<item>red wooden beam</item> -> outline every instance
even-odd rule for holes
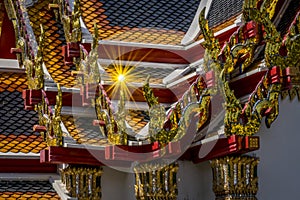
[[[40,160],[38,159],[29,159],[11,158],[1,158],[0,161],[1,165],[0,166],[0,173],[56,173],[57,171],[57,166],[52,164],[46,164],[40,163]]]
[[[262,78],[267,72],[265,71],[260,71],[258,72],[240,79],[229,83],[230,87],[233,89],[235,94],[237,98],[239,98],[252,93],[255,89]]]
[[[40,161],[41,163],[50,164],[61,164],[65,163],[72,164],[89,165],[96,166],[103,166],[105,165],[118,167],[119,166],[126,167],[130,167],[132,162],[130,162],[122,160],[106,160],[105,157],[105,149],[99,150],[83,148],[58,147],[49,147],[49,149],[47,150],[42,150],[40,154]]]
[[[36,105],[42,101],[42,94],[41,90],[23,90],[22,93],[22,98],[24,99],[24,103],[25,109],[29,110],[33,110],[34,109],[34,105]],[[62,102],[63,106],[82,106],[82,104],[81,97],[79,93],[66,92],[62,92]],[[50,105],[55,105],[56,103],[56,98],[57,92],[55,91],[46,91],[45,93]]]
[[[15,38],[15,33],[13,25],[11,20],[9,19],[5,8],[4,9],[4,18],[1,26],[0,41],[0,58],[11,59],[16,59],[16,55],[10,52],[10,49],[15,47],[16,43]],[[3,5],[2,6],[3,8]]]
[[[56,164],[68,163],[69,164],[81,164],[97,166],[104,166],[102,165],[130,167],[133,162],[146,162],[163,158],[164,159],[177,159],[180,157],[181,160],[190,160],[197,163],[232,154],[242,154],[259,149],[259,136],[248,136],[244,137],[240,136],[229,136],[231,137],[214,140],[200,145],[192,147],[186,151],[180,142],[171,142],[164,148],[160,149],[158,143],[140,146],[120,146],[116,145],[112,146],[106,146],[105,148],[96,150],[95,149],[62,147],[51,147],[47,150],[42,150],[40,156],[41,163]],[[185,151],[184,155],[180,155]]]
[[[175,91],[165,88],[152,88],[154,95],[159,99],[157,100],[161,103],[173,103],[177,101],[178,99],[176,96]],[[146,101],[143,95],[142,88],[131,88],[129,87],[128,89],[130,93],[132,96],[132,100],[136,101],[137,102],[144,102]],[[103,85],[104,89],[106,90],[108,95],[110,99],[119,99],[119,96],[112,93],[112,90],[110,85]]]
[[[202,161],[210,160],[215,158],[233,154],[243,154],[249,152],[254,151],[259,149],[259,137],[257,136],[247,136],[243,137],[234,135],[236,136],[231,136],[227,138],[223,138],[216,140],[211,141],[203,144],[192,147],[183,157],[182,155],[182,159],[189,159],[193,161],[195,163],[204,162]]]
[[[113,166],[131,166],[133,162],[137,161],[142,162],[146,162],[150,160],[157,159],[162,157],[166,158],[170,158],[181,153],[180,143],[171,143],[166,146],[163,151],[159,147],[158,143],[140,146],[127,146],[123,145],[107,146],[105,148],[96,150],[95,149],[81,148],[59,147],[51,147],[47,150],[42,150],[40,154],[40,163],[57,164],[67,163],[70,164],[82,164],[98,166],[108,165]]]
[[[102,44],[98,46],[99,58],[104,59],[119,60],[118,59],[131,61],[146,62],[168,63],[177,64],[185,64],[192,63],[202,58],[204,54],[204,48],[199,44],[191,48],[187,49],[181,48],[177,49],[171,48],[160,48],[159,46],[152,48],[145,48],[147,47],[142,48],[133,46],[129,46],[123,45],[121,46],[117,44]],[[120,52],[117,56],[116,52]]]

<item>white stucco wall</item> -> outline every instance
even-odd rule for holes
[[[213,200],[214,198],[214,194],[212,190],[212,174],[209,162],[205,162],[198,164],[193,164],[192,162],[184,161],[185,162],[181,161],[179,162],[178,179],[178,200]]]
[[[259,151],[255,152],[260,159],[260,162],[258,167],[259,187],[259,191],[257,196],[259,200],[277,200],[300,199],[300,188],[299,184],[300,178],[300,104],[297,99],[292,102],[285,100],[280,103],[280,115],[268,130],[263,124],[259,133],[261,146]]]
[[[128,174],[108,167],[103,167],[103,174],[101,179],[102,185],[101,183],[102,191],[102,200],[126,200],[128,195],[127,192],[130,191],[129,185],[127,185],[127,180]]]

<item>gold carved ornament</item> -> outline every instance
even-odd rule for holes
[[[178,192],[177,185],[177,172],[179,167],[177,163],[170,164],[165,166],[160,164],[144,163],[134,167],[135,179],[135,195],[138,200],[148,199],[159,200],[164,200],[177,199]]]
[[[190,87],[184,94],[180,100],[174,105],[167,115],[165,109],[158,102],[158,101],[149,85],[149,77],[148,77],[143,87],[143,94],[149,106],[150,114],[149,135],[151,142],[157,141],[163,146],[170,142],[174,142],[178,141],[187,133],[187,129],[192,128],[189,132],[193,132],[193,134],[196,134],[206,122],[209,116],[209,112],[210,96],[207,92],[206,85],[203,78],[199,77]],[[192,127],[193,124],[196,124],[195,127]]]
[[[55,16],[60,22],[63,26],[64,34],[67,44],[67,46],[72,46],[73,44],[77,48],[82,39],[82,34],[80,21],[81,15],[80,0],[75,0],[72,6],[70,1],[58,0],[53,0],[49,5],[49,9],[52,9],[55,15]],[[77,56],[73,56],[72,55],[73,59],[72,63],[74,63],[76,67],[76,70],[79,71],[80,69],[80,63],[81,59]],[[73,11],[72,9],[73,6]]]
[[[64,31],[66,40],[68,42],[72,42],[74,43],[81,42],[82,36],[80,21],[81,13],[80,4],[80,0],[75,0],[74,3],[73,10],[70,10],[71,6],[68,1],[58,0],[54,0],[52,4],[49,5],[53,7],[57,7],[59,8],[58,12],[57,10],[55,11],[57,18],[60,16],[60,19],[63,24]]]
[[[211,161],[210,162],[213,172],[213,190],[216,196],[216,199],[228,199],[232,200],[245,199],[254,200],[258,199],[255,196],[258,190],[257,166],[259,162],[258,158],[254,157],[246,156],[227,156],[222,158],[218,158]]]
[[[27,59],[26,58],[24,64],[26,69],[27,79],[28,88],[31,89],[38,90],[43,88],[44,86],[44,80],[43,61],[43,54],[44,44],[45,34],[42,25],[40,25],[41,29],[41,34],[39,37],[39,44],[37,52],[37,54],[33,60]]]
[[[196,134],[198,130],[202,128],[209,116],[209,112],[210,96],[207,91],[203,77],[199,77],[196,82],[192,84],[188,91],[184,94],[181,100],[176,103],[166,117],[166,110],[158,103],[158,101],[149,85],[149,76],[143,87],[143,94],[150,108],[150,113],[149,138],[152,142],[157,141],[163,146],[172,141],[176,142],[185,135],[191,124],[196,124],[193,130],[193,134]],[[125,96],[123,92],[120,93],[120,100],[118,104],[118,111],[114,115],[112,109],[110,100],[102,85],[99,82],[99,88],[94,103],[97,116],[97,119],[101,121],[105,124],[101,129],[105,135],[107,135],[109,142],[113,144],[127,144],[127,138],[125,118],[126,113],[125,110]],[[165,124],[170,124],[166,128]]]
[[[94,30],[92,48],[90,52],[87,51],[84,47],[85,46],[80,45],[81,53],[81,59],[79,63],[79,67],[78,67],[81,74],[81,76],[76,77],[79,79],[78,82],[83,85],[86,84],[97,84],[101,81],[99,68],[97,60],[98,60],[98,42],[99,38],[98,31],[96,24],[94,24]]]
[[[200,16],[199,22],[205,41],[203,45],[206,49],[205,67],[210,66],[218,76],[220,87],[225,99],[225,108],[226,112],[224,121],[225,127],[225,133],[228,135],[253,135],[258,131],[263,117],[266,116],[266,124],[268,128],[278,115],[278,102],[282,87],[282,81],[280,80],[270,83],[268,72],[262,79],[250,97],[247,103],[243,106],[230,87],[228,78],[231,72],[237,68],[238,58],[246,57],[241,65],[241,71],[243,71],[253,64],[254,52],[262,40],[266,43],[265,54],[265,59],[266,65],[270,70],[274,67],[280,67],[280,71],[286,68],[285,61],[291,57],[284,58],[278,54],[281,47],[282,38],[271,21],[277,1],[264,1],[259,10],[257,1],[253,0],[245,0],[243,8],[243,17],[246,22],[252,22],[257,28],[257,32],[254,37],[246,38],[242,35],[243,26],[234,34],[221,50],[213,36],[213,32],[209,29],[207,20],[204,17],[204,9]],[[262,26],[265,33],[262,35]],[[289,53],[294,52],[289,50]],[[279,77],[281,76],[279,72]]]
[[[103,173],[103,169],[100,167],[91,167],[77,166],[69,165],[69,166],[61,170],[61,174],[62,182],[66,187],[66,189],[69,195],[74,198],[78,198],[80,200],[91,199],[95,199],[100,200],[102,195],[100,194],[102,193],[101,188],[101,177]]]
[[[288,94],[291,100],[293,100],[297,96],[299,101],[300,99],[300,56],[299,58],[300,52],[300,11],[299,11],[292,24],[288,32],[285,36],[284,39],[284,43],[283,43],[287,53],[286,54],[284,62],[286,67],[286,74],[287,72],[287,68],[290,76],[290,85],[286,86],[286,90],[282,92],[282,97],[285,98]]]
[[[118,104],[118,111],[114,116],[113,110],[110,99],[109,98],[101,83],[99,83],[98,86],[98,93],[95,97],[95,99],[94,104],[97,117],[98,120],[104,123],[104,127],[100,127],[100,129],[103,133],[103,134],[107,136],[109,143],[116,145],[127,145],[127,137],[125,121],[125,98],[121,91],[120,100]]]
[[[62,92],[59,84],[57,84],[58,94],[57,92],[56,99],[56,104],[54,107],[54,112],[53,110],[49,104],[48,97],[47,99],[46,93],[43,89],[42,92],[42,99],[41,103],[38,104],[35,109],[38,113],[39,119],[39,125],[45,127],[46,129],[45,131],[41,132],[41,134],[46,142],[48,146],[62,146],[63,144],[63,134],[61,126],[62,121],[61,120],[62,98]]]

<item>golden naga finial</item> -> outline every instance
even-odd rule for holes
[[[91,51],[89,52],[85,49],[83,45],[80,45],[81,53],[81,58],[79,63],[78,64],[79,69],[78,70],[82,72],[84,76],[78,76],[77,78],[79,79],[79,83],[84,84],[90,83],[94,83],[98,84],[101,80],[99,68],[98,63],[98,36],[98,29],[96,28],[96,24],[94,24],[95,28],[94,34],[93,37],[93,42]]]
[[[87,65],[89,66],[88,78],[88,82],[91,83],[99,83],[101,79],[100,77],[100,73],[98,63],[98,45],[99,41],[98,40],[99,37],[98,30],[96,23],[94,23],[94,28],[93,41],[92,48],[91,52],[90,52],[88,57],[88,61]]]
[[[57,84],[57,88],[58,92],[56,96],[56,104],[54,108],[54,112],[51,118],[52,120],[51,119],[52,130],[54,134],[56,146],[62,146],[63,144],[62,136],[61,119],[62,100],[62,93],[61,88],[59,84]]]
[[[100,130],[103,135],[103,136],[107,136],[109,143],[116,145],[127,145],[127,140],[125,116],[125,96],[123,92],[123,90],[120,95],[120,100],[118,105],[118,109],[119,109],[117,114],[114,114],[110,104],[110,101],[103,87],[99,82],[99,92],[95,99],[95,108],[97,116],[97,119],[104,123],[104,126],[100,126]]]
[[[118,104],[118,110],[116,114],[115,113],[115,118],[119,134],[126,134],[126,119],[125,102],[125,94],[123,90],[120,90],[120,98]]]
[[[121,90],[120,93],[120,97],[118,105],[118,112],[116,113],[114,118],[118,131],[119,132],[111,134],[110,133],[109,138],[111,138],[110,142],[114,143],[112,144],[127,145],[126,120],[125,101],[125,95],[124,91]]]
[[[205,7],[201,12],[199,18],[199,22],[200,28],[202,32],[203,36],[205,40],[202,44],[209,52],[212,58],[212,59],[217,60],[218,56],[220,52],[220,46],[218,41],[214,36],[214,35],[213,31],[209,28],[208,23],[208,22],[205,18]]]
[[[285,61],[286,65],[284,66],[289,67],[293,66],[296,68],[295,69],[299,74],[299,70],[296,70],[297,68],[300,69],[300,25],[300,12],[299,12],[293,24],[290,28],[289,32],[286,36],[286,41],[285,39],[284,45],[286,46],[287,52],[286,60]],[[300,77],[298,77],[298,81],[300,81]]]
[[[62,92],[59,84],[57,84],[57,89],[56,104],[54,107],[54,113],[50,106],[45,91],[42,90],[42,100],[35,108],[35,109],[38,113],[39,119],[39,126],[41,126],[45,128],[41,133],[48,146],[62,146],[63,144],[63,134],[61,126],[61,120],[62,98]]]
[[[80,22],[81,12],[80,4],[80,0],[75,0],[74,3],[74,8],[71,14],[71,17],[69,17],[70,13],[70,11],[66,9],[62,10],[61,8],[60,10],[61,20],[63,23],[64,30],[65,34],[66,41],[68,42],[72,42],[77,43],[75,42],[80,42],[82,38],[81,26]],[[67,5],[63,5],[63,7],[68,7]]]
[[[265,0],[262,5],[261,7],[261,11],[262,13],[266,13],[268,14],[268,18],[271,20],[275,14],[275,10],[278,2],[278,0]]]
[[[37,53],[33,61],[28,59],[25,60],[24,63],[26,70],[27,76],[27,80],[29,89],[36,89],[34,90],[42,89],[44,85],[44,80],[43,61],[43,56],[44,42],[45,34],[42,25],[40,25],[41,30],[41,34],[39,37],[39,41]]]
[[[77,42],[81,41],[82,37],[81,26],[80,21],[81,13],[80,0],[75,0],[74,3],[74,9],[72,13],[72,27],[73,29],[71,34],[72,36],[72,40]]]
[[[212,31],[208,29],[208,23],[204,18],[203,10],[200,19],[200,26],[204,36],[206,51],[205,60],[206,68],[211,68],[218,74],[219,82],[225,98],[225,108],[226,112],[224,122],[226,135],[236,134],[237,135],[253,135],[258,131],[263,117],[266,117],[266,125],[269,127],[271,123],[275,120],[278,115],[278,100],[282,86],[280,82],[269,84],[267,82],[267,75],[263,77],[262,81],[258,84],[256,89],[249,100],[243,108],[239,100],[235,95],[233,90],[229,87],[228,75],[235,69],[237,62],[241,62],[239,58],[247,54],[247,58],[240,63],[242,67],[242,71],[252,64],[255,50],[262,40],[266,41],[265,56],[265,61],[268,68],[275,66],[284,67],[284,58],[278,54],[282,44],[282,39],[271,20],[277,1],[275,0],[272,1],[266,0],[259,9],[260,2],[253,0],[245,0],[243,8],[243,17],[245,21],[251,23],[258,28],[256,35],[248,38],[243,36],[243,26],[231,37],[229,42],[227,42],[218,55],[220,59],[216,59],[216,52],[219,52],[217,46],[213,44],[216,40],[213,36]],[[260,36],[262,30],[261,25],[266,34]],[[270,18],[264,16],[271,16]]]
[[[144,97],[146,100],[150,109],[149,110],[150,119],[149,126],[149,135],[151,139],[156,141],[159,140],[156,135],[161,131],[163,130],[164,120],[165,122],[166,117],[166,113],[164,107],[159,104],[158,99],[154,94],[152,89],[151,89],[149,84],[150,76],[151,75],[148,75],[143,86],[143,93]],[[165,133],[161,135],[166,135]]]
[[[99,41],[99,30],[96,22],[94,22],[94,29],[93,40],[92,49],[94,49],[98,47]]]
[[[159,103],[157,97],[155,97],[155,96],[152,89],[151,89],[149,84],[150,76],[149,74],[146,79],[142,89],[143,91],[144,98],[145,98],[147,102],[149,107],[151,108],[152,106],[160,104]]]

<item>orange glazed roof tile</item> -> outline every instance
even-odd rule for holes
[[[99,31],[100,39],[109,40],[129,42],[176,45],[180,45],[181,41],[192,22],[200,2],[200,0],[190,1],[175,0],[169,1],[152,0],[146,1],[125,1],[113,0],[109,1],[93,0],[82,0],[81,3],[82,17],[87,27],[92,34],[93,32],[93,26],[96,21]]]
[[[33,125],[38,124],[38,117],[36,112],[32,111],[24,110],[22,95],[21,91],[27,88],[26,81],[26,74],[20,73],[0,73],[0,140],[0,152],[4,153],[8,152],[19,153],[17,152],[28,153],[39,153],[42,149],[46,148],[46,144],[38,133],[34,133],[32,129]]]
[[[93,126],[92,123],[94,119],[92,118],[80,117],[75,117],[68,115],[63,115],[62,117],[62,121],[67,129],[72,138],[79,144],[100,145],[104,145],[108,144],[107,138],[104,138],[101,134],[100,130],[98,126]]]
[[[107,138],[103,137],[100,130],[98,126],[93,126],[92,123],[95,118],[83,117],[76,117],[68,115],[63,115],[62,117],[62,121],[67,129],[72,138],[79,144],[85,144],[101,146],[109,144],[108,143]],[[149,121],[149,116],[146,111],[136,110],[129,110],[127,116],[126,114],[126,119],[128,123],[128,125],[132,128],[133,134],[137,134],[141,129],[145,127]]]
[[[66,87],[73,87],[75,84],[75,77],[71,76],[71,72],[72,68],[64,64],[64,59],[61,54],[62,50],[62,46],[65,45],[66,40],[64,35],[63,26],[55,17],[54,11],[48,9],[48,5],[53,2],[50,0],[40,0],[32,6],[28,7],[27,10],[33,31],[36,38],[40,37],[40,24],[42,24],[45,33],[44,54],[44,61],[48,71],[54,81],[59,84]]]
[[[126,120],[131,127],[135,133],[138,133],[141,129],[145,127],[150,120],[148,111],[138,110],[129,110],[127,115],[126,116]]]

